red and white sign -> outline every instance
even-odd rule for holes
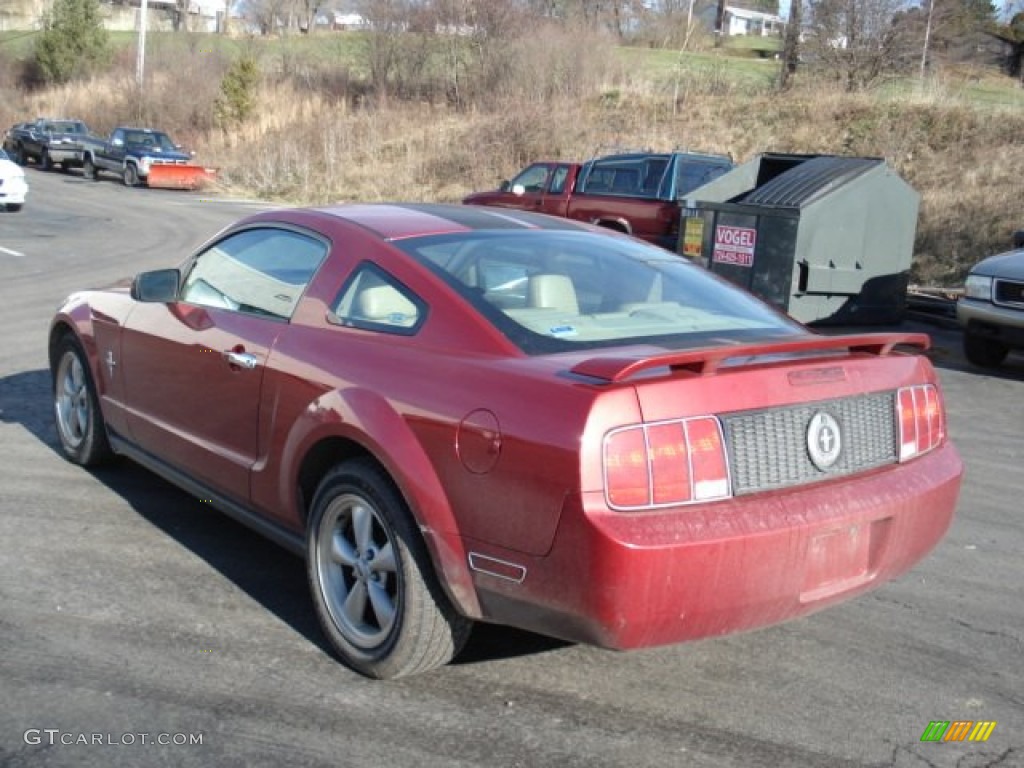
[[[712,262],[748,267],[753,267],[756,240],[756,232],[755,228],[722,225],[717,225],[715,232],[715,237],[712,255]]]

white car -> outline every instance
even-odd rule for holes
[[[19,211],[25,202],[28,192],[28,186],[23,169],[11,160],[4,150],[0,150],[0,208],[5,208],[9,211]]]

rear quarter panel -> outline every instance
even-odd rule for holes
[[[664,246],[678,227],[679,211],[677,204],[664,201],[631,197],[578,194],[569,199],[568,218],[606,226],[618,224],[628,233],[657,245]]]

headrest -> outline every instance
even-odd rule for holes
[[[532,307],[557,309],[574,315],[579,313],[578,303],[575,290],[571,279],[565,275],[549,274],[531,275],[528,285],[528,304]]]

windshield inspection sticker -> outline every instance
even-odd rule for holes
[[[572,325],[563,325],[561,326],[556,326],[549,329],[549,334],[552,336],[565,338],[566,337],[572,337],[577,335],[577,331]]]

